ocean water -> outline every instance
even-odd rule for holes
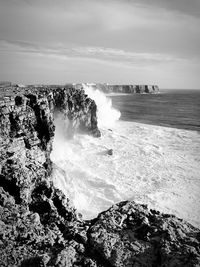
[[[179,90],[176,89],[172,90],[161,90],[161,93],[148,95],[148,94],[119,95],[111,96],[113,104],[115,108],[121,111],[121,120],[130,121],[140,122],[155,125],[165,126],[177,128],[181,129],[200,130],[200,90]]]
[[[67,140],[64,134],[62,120],[56,119],[56,130],[51,157],[54,164],[53,173],[53,178],[55,186],[62,190],[85,219],[90,219],[95,217],[101,212],[109,208],[112,204],[125,200],[133,200],[137,202],[147,204],[150,208],[154,208],[163,212],[173,214],[188,221],[194,225],[200,227],[200,155],[199,114],[199,91],[165,91],[157,95],[112,95],[106,96],[99,92],[93,90],[91,86],[84,85],[86,93],[96,101],[98,110],[97,114],[102,137],[96,138],[86,135],[76,134],[73,139]],[[108,149],[113,149],[113,155],[108,154]]]

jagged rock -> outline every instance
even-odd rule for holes
[[[116,205],[93,220],[89,221],[83,221],[80,215],[76,214],[75,209],[63,193],[54,187],[51,175],[52,168],[50,157],[55,127],[54,122],[55,113],[59,112],[70,121],[69,126],[72,130],[72,134],[76,131],[84,131],[95,136],[101,135],[97,127],[96,104],[84,94],[83,90],[76,89],[71,86],[64,88],[35,87],[31,86],[17,90],[10,88],[5,90],[6,96],[0,99],[0,253],[0,267],[12,267],[19,266],[23,267],[38,266],[58,267],[67,266],[99,267],[116,266],[147,266],[157,267],[187,266],[195,267],[200,266],[200,231],[189,224],[173,216],[161,214],[155,211],[148,210],[146,206],[136,204],[132,202],[123,202]]]
[[[80,128],[90,134],[99,135],[96,117],[96,104],[85,95],[83,91],[76,90],[72,88],[61,88],[52,90],[44,88],[26,88],[16,95],[12,90],[0,103],[0,219],[0,266],[46,266],[43,254],[48,255],[48,266],[61,266],[62,262],[70,261],[68,258],[64,259],[63,251],[74,251],[76,255],[83,254],[83,248],[80,248],[81,245],[73,247],[68,242],[78,232],[77,228],[81,223],[69,201],[61,192],[53,186],[51,176],[51,166],[50,155],[52,148],[52,143],[55,128],[54,123],[54,113],[58,110],[63,113],[71,122],[71,126],[74,125],[74,132]],[[70,98],[70,109],[67,104]]]
[[[109,155],[113,155],[113,149],[108,149],[107,154]]]
[[[200,266],[200,231],[184,221],[170,215],[160,213],[154,210],[150,210],[144,205],[140,205],[133,202],[122,202],[116,205],[115,205],[105,212],[101,213],[88,231],[88,235],[90,246],[94,253],[98,254],[106,262],[108,266],[124,267],[129,266],[164,266],[170,267],[174,266],[178,267],[195,266]]]

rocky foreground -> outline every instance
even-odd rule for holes
[[[91,221],[84,221],[61,191],[54,187],[51,175],[52,165],[50,159],[55,128],[54,123],[55,114],[60,113],[70,121],[69,128],[72,134],[80,130],[97,137],[101,135],[97,125],[96,110],[96,103],[88,98],[82,90],[69,87],[54,89],[42,87],[39,88],[28,88],[11,90],[2,96],[0,100],[0,253],[0,266],[60,266],[82,266],[95,267],[114,266],[118,267],[129,266],[141,267],[146,266],[152,267],[161,266],[165,267],[186,266],[200,266],[200,230],[186,222],[171,215],[160,213],[154,210],[149,210],[147,206],[137,204],[133,202],[123,202],[115,205]]]

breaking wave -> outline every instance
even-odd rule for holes
[[[95,100],[97,104],[99,125],[101,129],[102,136],[99,138],[94,138],[88,135],[76,134],[73,139],[66,139],[66,133],[70,127],[68,123],[60,114],[55,120],[56,128],[51,159],[54,163],[53,174],[53,178],[55,186],[63,191],[70,200],[72,201],[78,212],[82,213],[84,219],[89,219],[94,218],[101,212],[109,208],[112,204],[126,200],[133,200],[144,204],[148,204],[149,207],[167,213],[172,213],[190,222],[198,227],[200,226],[200,216],[199,193],[200,184],[199,173],[200,151],[199,132],[144,124],[121,120],[117,121],[120,113],[113,109],[112,103],[97,91],[93,89],[93,85],[84,85],[84,89],[88,95]],[[113,154],[107,154],[112,148]],[[132,105],[128,107],[132,110]]]
[[[97,112],[98,126],[101,128],[108,128],[113,126],[118,119],[119,121],[119,119],[121,115],[120,111],[117,110],[112,107],[112,101],[110,98],[106,97],[106,95],[97,89],[94,88],[92,84],[82,84],[84,90],[87,95],[96,102],[97,108]]]
[[[54,163],[53,176],[54,185],[63,191],[67,197],[71,200],[76,209],[83,214],[84,218],[92,218],[98,214],[101,211],[118,201],[122,199],[119,193],[112,182],[109,182],[109,179],[105,179],[104,167],[106,166],[104,160],[108,156],[107,152],[110,147],[103,144],[103,138],[94,138],[90,136],[76,133],[72,139],[66,138],[68,137],[69,123],[65,117],[61,114],[56,114],[55,119],[55,135],[53,145],[53,149],[51,155],[51,159]],[[112,101],[101,92],[93,88],[92,85],[83,84],[83,89],[88,96],[96,102],[97,106],[97,111],[98,127],[104,132],[108,128],[110,129],[114,126],[115,122],[119,120],[121,113],[112,107]]]

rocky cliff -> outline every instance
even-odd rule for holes
[[[0,266],[19,266],[23,267],[34,266],[57,266],[61,267],[72,266],[88,266],[92,267],[114,266],[118,267],[129,266],[200,266],[200,231],[189,224],[173,216],[150,210],[146,206],[137,204],[133,202],[124,202],[117,204],[99,215],[96,219],[89,221],[83,221],[72,206],[69,199],[60,191],[53,186],[51,175],[51,166],[50,155],[54,133],[54,118],[59,111],[68,121],[73,133],[80,130],[98,137],[100,133],[97,126],[96,111],[96,104],[85,95],[83,91],[69,86],[65,88],[55,88],[51,89],[45,87],[17,89],[5,92],[0,101],[0,247]]]
[[[91,86],[95,89],[97,89],[105,93],[118,93],[135,94],[133,93],[142,94],[146,93],[149,94],[154,94],[159,92],[159,87],[156,85],[118,85],[102,84],[98,83],[97,84],[93,84],[89,85]],[[76,88],[81,88],[81,85],[79,84],[75,84]]]

